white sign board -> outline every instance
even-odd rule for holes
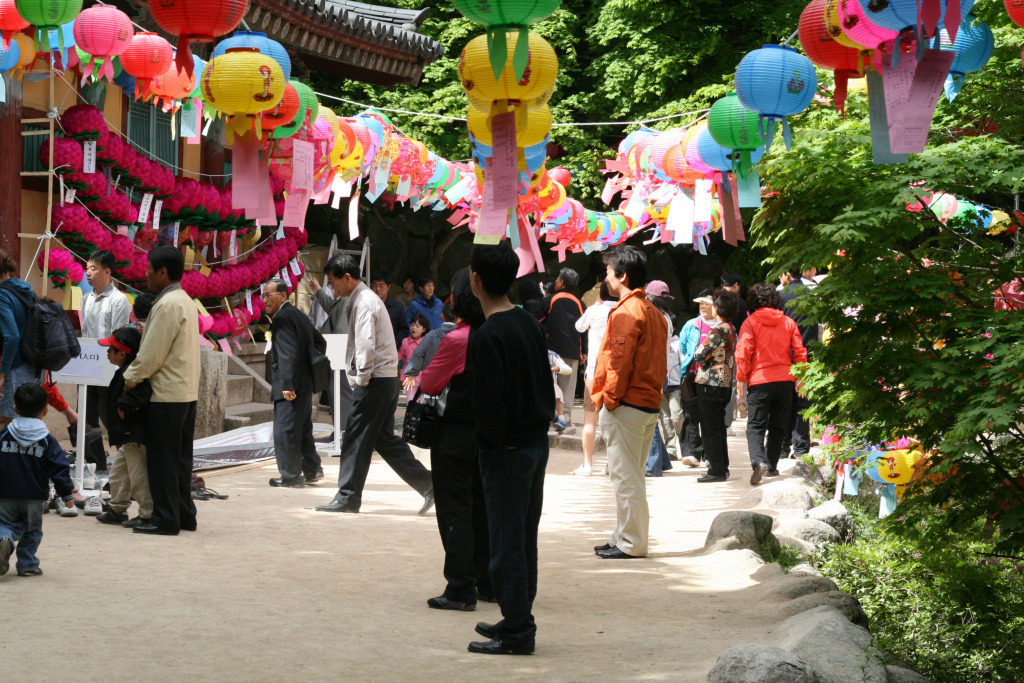
[[[52,373],[53,382],[80,385],[101,386],[105,387],[109,385],[117,368],[107,360],[107,347],[99,345],[97,339],[89,338],[80,338],[79,342],[81,347],[81,354],[76,358],[72,358],[61,371]]]
[[[325,334],[324,337],[327,343],[326,355],[331,362],[332,370],[344,373],[346,370],[345,362],[348,334]]]

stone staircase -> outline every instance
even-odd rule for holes
[[[273,405],[270,399],[270,391],[268,359],[264,353],[266,343],[244,344],[233,357],[229,358],[225,400],[224,431],[273,421]]]

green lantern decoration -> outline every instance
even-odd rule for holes
[[[738,152],[738,159],[734,160],[734,168],[741,178],[745,178],[753,164],[751,153],[766,143],[760,132],[759,113],[743,106],[735,92],[731,92],[713,104],[708,114],[708,128],[713,139],[721,146]]]
[[[527,29],[529,25],[545,18],[555,11],[561,5],[561,0],[453,0],[456,7],[464,16],[486,27],[488,51],[492,68],[496,79],[500,78],[507,59],[507,32],[520,31],[512,63],[517,81],[521,79],[529,60]]]
[[[311,122],[315,121],[319,112],[319,102],[315,93],[310,87],[295,79],[291,79],[289,83],[294,87],[298,94],[300,103],[299,111],[295,118],[290,124],[277,127],[273,134],[273,139],[281,139],[289,137],[297,132],[306,120],[307,110]]]
[[[41,51],[50,51],[49,31],[58,30],[59,48],[64,50],[63,33],[59,30],[61,26],[73,20],[82,10],[83,0],[16,0],[15,4],[18,14],[26,21],[35,26],[38,32],[37,40],[41,47]]]

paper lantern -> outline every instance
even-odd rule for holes
[[[522,76],[517,79],[512,66],[513,55],[521,39],[521,32],[508,33],[507,57],[500,77],[496,78],[489,59],[486,36],[479,36],[471,40],[460,55],[458,67],[460,79],[472,105],[489,115],[493,103],[504,100],[522,104],[528,109],[537,109],[546,104],[553,90],[558,70],[557,57],[551,45],[544,39],[532,33],[528,33],[528,55]]]
[[[878,26],[898,32],[912,28],[916,38],[929,38],[935,36],[937,28],[944,24],[947,5],[947,0],[887,0],[883,2],[876,0],[858,0],[858,4],[869,21]],[[974,4],[974,0],[961,0],[955,4],[961,15],[953,19],[951,34],[954,41],[959,26]],[[938,13],[934,12],[935,6],[938,6]],[[929,12],[928,5],[932,5]]]
[[[759,117],[758,113],[744,107],[734,91],[713,103],[708,115],[708,129],[716,142],[720,145],[740,153],[734,167],[741,177],[746,177],[748,170],[752,164],[751,153],[765,142],[759,131]]]
[[[727,149],[716,142],[708,129],[704,128],[697,137],[698,154],[703,162],[710,167],[723,173],[733,170],[739,157],[739,153],[731,149]],[[761,146],[751,153],[751,164],[757,164],[765,153],[765,147]]]
[[[524,26],[534,23],[552,14],[561,5],[561,0],[454,0],[455,7],[465,16],[471,20],[486,26],[505,26],[509,25]]]
[[[281,43],[267,37],[266,33],[254,31],[235,31],[232,36],[219,42],[213,52],[213,57],[217,57],[226,53],[228,49],[239,47],[256,48],[261,54],[269,56],[277,61],[283,72],[286,81],[291,77],[291,60],[286,50]]]
[[[517,130],[516,141],[518,146],[525,147],[535,145],[544,139],[549,134],[553,120],[549,106],[545,105],[530,113],[524,130]],[[491,145],[491,117],[489,113],[485,113],[471,106],[467,112],[467,123],[470,133],[483,144]]]
[[[849,77],[863,75],[867,61],[867,54],[839,43],[832,39],[824,20],[824,12],[827,0],[812,0],[804,9],[800,18],[798,30],[799,40],[804,52],[813,64],[833,72],[835,80],[834,101],[837,110],[844,111]],[[844,4],[854,0],[838,0],[841,10]],[[866,20],[857,19],[853,24],[867,23]],[[853,39],[860,44],[865,44],[858,39]],[[846,31],[847,25],[844,21],[843,26]]]
[[[35,26],[39,34],[43,51],[49,51],[50,47],[48,34],[50,30],[60,29],[61,25],[70,22],[82,11],[82,0],[15,0],[17,12],[26,21]],[[63,43],[64,33],[59,32],[59,38]]]
[[[0,45],[0,71],[5,73],[17,67],[20,61],[21,55],[21,50],[18,43],[12,41],[5,45]]]
[[[23,18],[18,12],[16,7],[15,0],[0,0],[0,32],[2,32],[2,48],[5,50],[9,49],[12,37],[17,33],[29,27],[31,24]]]
[[[35,46],[35,41],[22,33],[15,33],[12,38],[12,42],[17,44],[20,49],[20,57],[18,63],[12,70],[16,78],[21,78],[23,69],[30,66],[35,62],[37,54]]]
[[[287,84],[280,66],[272,57],[262,54],[254,48],[231,48],[224,54],[210,60],[204,70],[201,85],[204,99],[209,107],[232,118],[236,134],[243,135],[249,130],[256,129],[256,118],[261,112],[271,109],[281,101]]]
[[[167,40],[151,32],[139,32],[132,39],[130,44],[120,57],[121,63],[125,71],[136,79],[136,85],[134,89],[135,97],[148,98],[151,93],[152,80],[167,72],[173,62],[174,49]]]
[[[162,104],[162,110],[166,112],[178,108],[180,100],[190,95],[195,87],[195,77],[179,70],[176,64],[172,63],[164,73],[152,79],[150,89],[157,102]]]
[[[176,59],[176,64],[189,75],[193,74],[194,64],[189,43],[200,43],[211,42],[214,38],[222,36],[235,29],[243,18],[249,7],[249,0],[161,0],[149,4],[149,10],[158,26],[166,32],[179,38]]]
[[[262,113],[261,126],[264,131],[271,131],[294,120],[300,109],[300,100],[298,92],[292,83],[287,83],[285,91],[280,102],[272,108]]]
[[[1004,5],[1010,19],[1018,26],[1024,27],[1024,0],[1004,0]]]
[[[764,45],[761,49],[752,51],[743,57],[736,70],[735,85],[738,98],[746,108],[758,112],[763,119],[770,119],[766,136],[769,148],[773,137],[775,121],[782,121],[787,150],[791,147],[792,134],[786,117],[803,111],[810,104],[817,87],[817,76],[813,65],[809,59],[788,46],[774,45]]]
[[[994,53],[994,38],[991,30],[985,22],[975,20],[969,16],[960,26],[955,42],[950,41],[948,33],[944,29],[940,31],[941,50],[953,51],[956,55],[950,69],[950,73],[945,82],[945,92],[948,100],[952,101],[962,89],[966,74],[978,71],[985,66]]]
[[[300,104],[300,109],[291,122],[275,128],[273,138],[278,139],[285,138],[295,134],[308,118],[312,122],[318,117],[319,103],[316,95],[310,87],[293,78],[289,83],[297,92]]]
[[[566,169],[562,167],[557,167],[548,171],[549,177],[555,182],[559,184],[563,187],[568,187],[571,182],[572,177],[570,172]]]
[[[688,129],[688,137],[685,142],[685,161],[695,173],[700,173],[702,177],[715,171],[703,161],[699,154],[699,136],[702,131],[706,129],[708,125],[706,121],[702,121]]]
[[[105,78],[109,81],[113,80],[114,70],[110,59],[123,53],[130,45],[134,32],[130,19],[124,12],[110,5],[97,4],[82,11],[75,20],[73,31],[77,45],[92,56],[83,72],[83,78],[87,78],[92,74],[97,58],[104,60],[97,71],[97,81]]]
[[[826,0],[824,17],[824,22],[828,35],[835,41],[841,45],[859,50],[866,49],[866,46],[859,44],[848,36],[844,31],[842,25],[842,21],[839,15],[839,0]]]

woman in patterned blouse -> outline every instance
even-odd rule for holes
[[[709,464],[709,469],[705,475],[696,480],[701,483],[725,481],[729,478],[729,462],[725,421],[726,408],[730,400],[735,374],[735,359],[736,333],[730,321],[736,316],[738,304],[738,294],[719,287],[712,295],[714,314],[719,324],[711,331],[705,343],[697,349],[694,359],[699,366],[695,378],[705,457]]]

